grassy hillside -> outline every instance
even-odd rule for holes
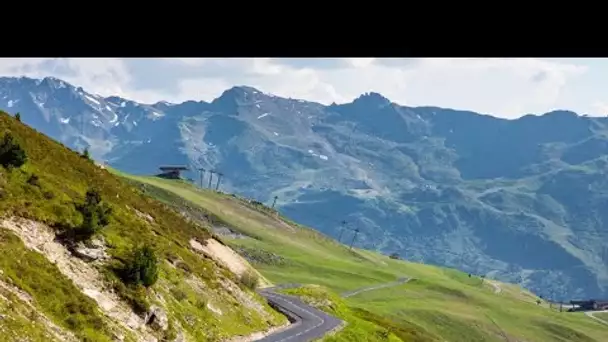
[[[110,341],[120,336],[128,341],[157,339],[172,340],[183,337],[187,341],[217,340],[237,335],[245,335],[285,323],[285,319],[267,306],[264,300],[247,287],[235,274],[192,248],[192,240],[204,245],[212,235],[205,228],[188,220],[162,203],[143,194],[120,178],[97,166],[90,160],[37,132],[5,113],[0,112],[0,135],[10,133],[28,156],[26,163],[19,167],[0,167],[0,269],[0,341],[10,341],[27,338],[31,341],[59,340]],[[111,208],[108,222],[94,227],[100,231],[84,243],[74,239],[83,228],[88,216],[82,208],[86,191],[96,189],[105,207]],[[127,270],[135,270],[135,251],[142,246],[149,246],[156,258],[159,280],[150,287],[129,280]],[[105,257],[92,261],[77,257],[74,250],[83,246],[105,253]],[[1,162],[6,154],[4,149],[0,155]],[[143,320],[150,317],[155,312],[154,320]]]
[[[87,145],[97,160],[109,160],[115,168],[134,174],[153,174],[160,163],[179,164],[223,171],[223,184],[246,196],[268,202],[278,195],[281,211],[293,219],[337,238],[342,219],[360,227],[358,246],[402,255],[412,260],[454,267],[466,267],[466,272],[491,273],[506,281],[519,283],[552,300],[608,297],[608,250],[603,242],[608,240],[608,183],[604,174],[608,163],[608,118],[586,117],[564,110],[507,120],[469,111],[445,108],[400,106],[379,94],[365,94],[349,103],[326,106],[303,99],[283,98],[247,86],[231,87],[210,103],[202,101],[146,104],[115,96],[103,98],[62,80],[0,77],[0,107],[23,112],[23,121],[75,149]],[[196,171],[184,174],[198,180]]]
[[[197,188],[184,182],[122,174],[150,194],[164,199],[192,217],[202,217],[208,225],[224,235],[223,239],[251,261],[262,274],[275,283],[291,283],[314,284],[284,292],[300,295],[306,300],[348,321],[347,327],[334,336],[325,338],[330,341],[502,341],[604,341],[608,339],[608,327],[579,313],[561,313],[548,309],[546,304],[537,305],[536,296],[516,286],[468,275],[454,270],[397,260],[368,251],[356,249],[351,250],[313,230],[302,227],[278,216],[271,210],[235,197]],[[407,283],[393,287],[364,292],[348,298],[340,298],[339,294],[345,291],[394,281],[401,277],[414,278]]]

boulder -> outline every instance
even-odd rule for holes
[[[161,308],[156,305],[151,306],[146,319],[146,324],[150,325],[153,329],[160,330],[164,331],[168,329],[168,318],[166,312]]]
[[[89,261],[101,260],[109,258],[106,252],[106,244],[102,237],[96,238],[86,242],[87,243],[80,242],[73,246],[72,250],[75,255],[80,258]]]

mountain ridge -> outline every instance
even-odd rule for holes
[[[401,106],[374,92],[364,94],[349,103],[326,105],[267,94],[252,87],[234,86],[212,101],[188,101],[178,104],[142,104],[118,97],[96,97],[80,88],[71,88],[63,95],[52,87],[37,90],[36,80],[17,86],[14,79],[4,82],[0,79],[0,108],[12,112],[20,111],[24,122],[75,149],[89,148],[93,156],[129,173],[154,174],[159,164],[185,164],[192,167],[224,172],[221,188],[263,201],[278,197],[277,205],[283,213],[334,237],[340,234],[339,222],[345,219],[360,230],[359,245],[388,253],[397,252],[406,258],[457,267],[475,273],[493,272],[506,281],[515,281],[536,291],[554,291],[562,296],[606,296],[608,284],[608,257],[598,242],[608,237],[608,218],[601,213],[608,189],[601,176],[605,172],[608,129],[608,119],[582,116],[570,111],[561,110],[509,120],[472,112],[428,106],[422,107]],[[562,188],[572,188],[575,200],[571,200]],[[522,253],[529,256],[527,261],[516,256]],[[188,176],[198,180],[200,176],[193,173]],[[548,255],[534,255],[535,249]],[[563,267],[550,259],[563,261]]]

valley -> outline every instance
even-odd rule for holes
[[[608,119],[588,117],[565,110],[507,120],[480,113],[447,108],[402,106],[376,93],[363,94],[349,103],[326,105],[299,99],[282,98],[248,86],[231,87],[210,103],[195,100],[178,103],[159,102],[146,104],[115,96],[103,97],[56,78],[35,79],[0,77],[0,109],[21,113],[23,122],[77,151],[88,148],[95,160],[131,174],[153,175],[161,164],[186,165],[191,171],[185,175],[198,184],[200,168],[223,173],[220,190],[270,204],[277,196],[277,209],[288,218],[338,239],[344,220],[349,230],[343,236],[350,241],[353,229],[359,229],[355,246],[424,263],[458,268],[468,273],[483,274],[520,285],[555,301],[608,296],[608,234],[605,208],[608,203],[608,183],[604,176],[607,167]]]
[[[300,297],[305,302],[347,322],[344,328],[333,335],[325,337],[324,341],[500,341],[507,339],[515,341],[600,341],[608,336],[608,330],[582,313],[565,313],[550,309],[547,303],[536,305],[537,296],[515,285],[468,275],[459,271],[395,259],[371,251],[345,246],[324,235],[292,222],[271,209],[234,196],[197,188],[187,182],[135,176],[112,170],[155,198],[172,205],[186,216],[204,218],[215,230],[215,234],[245,258],[268,279],[276,284],[301,284],[301,286],[289,286],[282,292]]]
[[[556,311],[526,289],[491,278],[398,258],[344,244],[320,232],[297,223],[264,204],[235,195],[200,188],[188,181],[133,175],[93,161],[86,152],[74,151],[30,128],[17,116],[0,113],[0,189],[0,246],[5,253],[0,257],[0,339],[10,341],[106,341],[184,342],[189,341],[306,341],[319,337],[325,341],[553,341],[604,341],[608,336],[608,327],[597,317]],[[300,323],[290,324],[287,309],[299,316]]]

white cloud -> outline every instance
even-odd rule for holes
[[[596,110],[598,114],[603,115],[608,115],[608,103],[600,101],[598,101],[594,103],[593,106]]]
[[[25,75],[35,77],[56,76],[96,94],[117,95],[144,102],[198,100],[211,100],[233,85],[250,85],[263,91],[286,97],[299,98],[325,103],[350,101],[365,92],[375,91],[400,104],[417,106],[429,105],[476,111],[503,117],[518,117],[527,113],[542,113],[555,109],[566,109],[593,114],[605,114],[605,110],[594,105],[576,84],[582,84],[591,67],[583,60],[509,59],[454,58],[410,59],[401,58],[285,59],[262,58],[254,59],[234,58],[228,59],[177,58],[173,59],[16,59],[0,59],[0,75],[11,76]],[[608,85],[604,84],[591,86],[587,84],[585,89]]]

